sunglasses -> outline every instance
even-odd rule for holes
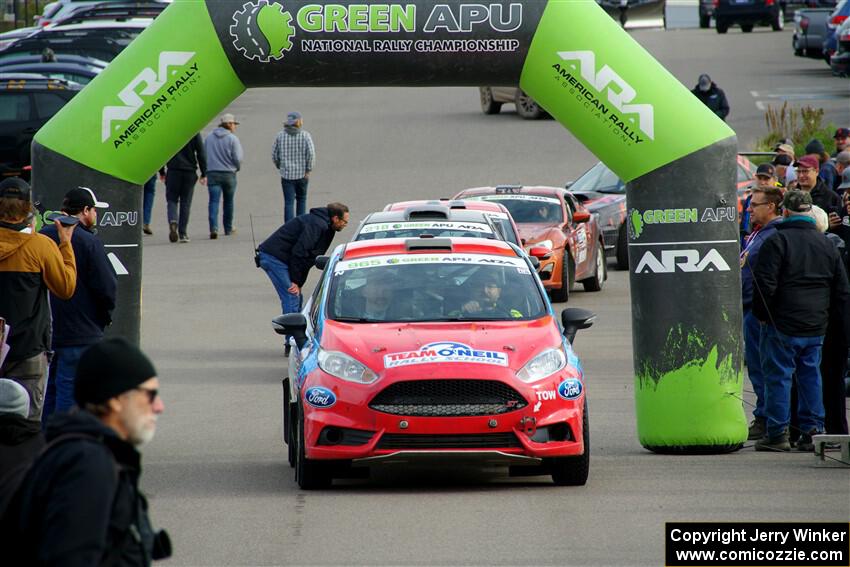
[[[144,392],[147,394],[149,402],[152,405],[157,398],[159,394],[158,389],[153,389],[138,387],[133,389]]]

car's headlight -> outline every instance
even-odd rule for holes
[[[533,244],[530,246],[539,246],[546,247],[550,249],[554,249],[554,245],[552,240],[544,240]]]
[[[318,365],[325,372],[333,376],[349,381],[366,384],[373,382],[379,377],[373,371],[361,363],[344,353],[320,349],[318,355]]]
[[[562,347],[545,350],[529,361],[522,369],[517,372],[517,377],[524,382],[531,383],[554,374],[564,368],[566,364],[566,357]]]

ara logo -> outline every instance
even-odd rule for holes
[[[582,394],[583,388],[581,381],[575,378],[568,378],[559,384],[557,391],[560,397],[566,400],[572,400],[577,398]]]
[[[272,60],[279,60],[283,58],[285,51],[291,50],[292,46],[291,40],[296,31],[292,24],[292,15],[279,3],[266,0],[260,0],[256,2],[247,2],[243,4],[242,9],[234,13],[232,19],[233,23],[229,29],[234,48],[241,53],[248,59],[266,63]]]
[[[556,53],[564,61],[579,61],[579,71],[584,80],[601,94],[607,86],[607,97],[612,105],[625,114],[638,115],[639,121],[639,127],[650,139],[654,140],[654,107],[649,104],[630,104],[637,95],[636,90],[606,64],[597,73],[594,51],[564,51]],[[612,115],[612,120],[616,121],[616,115]],[[615,88],[611,88],[612,83]]]
[[[173,67],[182,67],[194,56],[195,52],[164,51],[159,54],[157,70],[147,67],[134,77],[126,87],[119,92],[118,97],[124,104],[123,106],[107,106],[102,109],[102,143],[110,138],[113,122],[124,122],[134,115],[144,104],[143,96],[147,97],[157,94],[169,78],[169,74],[175,73]],[[150,118],[156,111],[159,105],[155,103],[138,119],[143,122]],[[192,74],[198,70],[195,64]],[[120,130],[120,124],[114,128]],[[163,98],[162,103],[166,103],[164,97],[159,98]],[[138,90],[140,86],[144,87]]]
[[[701,257],[699,251],[691,249],[683,250],[661,250],[661,259],[657,258],[651,251],[647,251],[642,257],[635,269],[635,273],[640,274],[649,272],[656,273],[674,273],[677,269],[683,272],[730,271],[730,267],[715,248],[710,250],[705,256]]]
[[[336,396],[332,391],[326,388],[325,387],[314,387],[308,388],[305,393],[305,401],[310,405],[317,408],[331,408],[336,402]]]

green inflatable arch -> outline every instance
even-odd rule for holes
[[[330,3],[323,0],[176,0],[161,16],[37,134],[33,147],[33,187],[46,204],[59,203],[69,180],[93,187],[111,206],[112,222],[101,227],[101,235],[119,274],[121,300],[114,331],[139,341],[141,266],[140,185],[246,88],[274,86],[446,86],[519,85],[628,183],[635,386],[640,444],[657,452],[717,452],[738,449],[748,434],[741,402],[742,379],[740,279],[735,206],[735,135],[591,0],[491,0],[485,1],[387,0]]]

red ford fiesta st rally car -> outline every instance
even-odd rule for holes
[[[508,465],[517,474],[550,474],[557,485],[582,485],[587,481],[589,462],[589,434],[585,384],[582,367],[570,344],[578,329],[590,327],[595,316],[586,310],[568,309],[562,313],[563,333],[528,257],[517,246],[496,239],[424,238],[367,240],[340,245],[330,257],[317,260],[325,272],[302,312],[278,316],[272,323],[278,333],[291,336],[295,344],[284,386],[284,435],[299,486],[305,489],[327,487],[335,477],[356,476],[356,469],[391,462],[483,463]]]

